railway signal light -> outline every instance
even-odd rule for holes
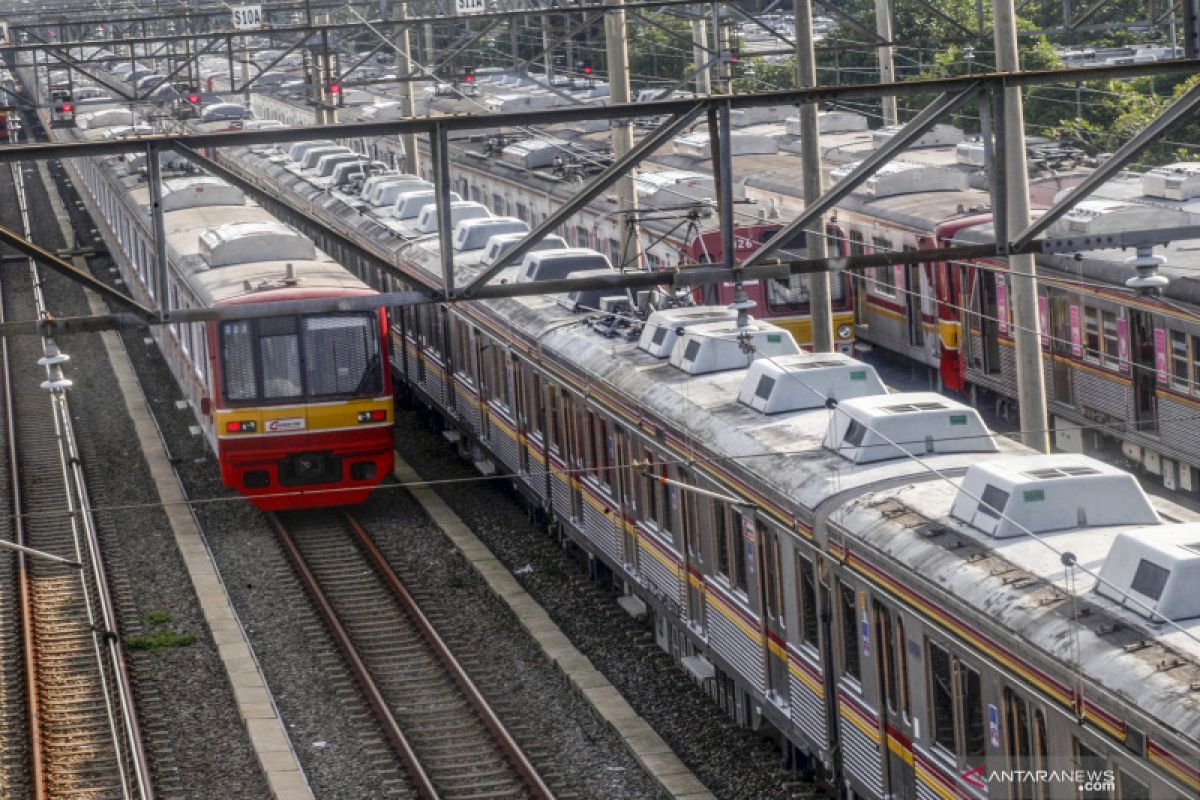
[[[187,102],[192,105],[199,105],[201,101],[200,95],[195,93],[187,94]]]
[[[469,84],[473,84],[475,81],[475,68],[472,66],[463,67],[463,72],[462,77],[463,81]]]
[[[590,60],[583,60],[578,62],[577,66],[580,73],[586,76],[591,76],[593,69],[592,64]]]
[[[73,110],[73,105],[70,103],[63,103],[60,110],[64,113],[71,113]]]

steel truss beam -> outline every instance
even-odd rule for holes
[[[584,207],[593,199],[623,176],[630,169],[696,119],[705,110],[705,104],[693,102],[690,108],[645,138],[621,158],[617,160],[592,182],[557,210],[516,244],[508,254],[489,267],[466,286],[460,294],[464,297],[473,297],[499,271],[523,257],[536,244]]]
[[[906,265],[940,261],[969,261],[1006,255],[993,243],[812,259],[799,259],[747,268],[725,265],[706,265],[659,272],[638,271],[591,277],[520,283],[491,284],[481,287],[471,300],[482,300],[554,294],[601,289],[623,290],[662,287],[684,290],[720,282],[783,279],[798,275],[826,272],[855,272],[892,265]],[[0,336],[21,335],[61,336],[131,327],[265,317],[296,314],[370,310],[382,307],[394,308],[445,302],[424,292],[408,291],[375,295],[171,310],[161,318],[142,319],[128,313],[0,323]],[[1173,229],[1158,229],[1030,242],[1023,252],[1035,254],[1079,252],[1094,249],[1107,249],[1200,238],[1200,225]],[[983,266],[998,272],[1009,272],[1004,267]]]
[[[263,74],[270,71],[285,58],[293,53],[298,49],[304,46],[309,40],[309,36],[302,36],[294,43],[287,48],[270,62],[266,67],[260,68],[256,65],[253,66],[260,71],[245,84],[244,84],[231,93],[242,93]]]
[[[0,242],[56,272],[89,288],[105,297],[133,310],[139,320],[144,323],[155,317],[154,312],[129,297],[99,281],[90,274],[81,270],[47,250],[27,240],[4,226],[0,226]]]
[[[1018,235],[1013,243],[1014,248],[1025,246],[1109,178],[1120,170],[1151,144],[1158,137],[1177,124],[1200,104],[1200,85],[1196,85],[1181,96],[1108,159],[1101,164],[1081,182]]]
[[[971,84],[954,95],[942,94],[925,108],[882,146],[874,151],[846,176],[819,198],[810,203],[805,197],[806,209],[746,259],[743,266],[752,266],[760,263],[777,250],[795,234],[808,228],[839,201],[868,179],[898,153],[908,147],[935,124],[941,117],[952,112],[972,98],[978,90],[978,84]]]
[[[538,123],[545,126],[576,121],[681,115],[697,105],[729,103],[732,109],[846,100],[962,91],[965,87],[988,87],[996,91],[1010,85],[1022,87],[1058,83],[1069,83],[1200,71],[1200,58],[1175,61],[1010,73],[995,73],[879,84],[862,84],[690,98],[605,106],[578,106],[546,109],[538,111]],[[437,124],[451,131],[471,131],[485,128],[526,126],[529,122],[528,111],[483,115],[463,115],[446,118],[414,118],[382,122],[367,122],[285,128],[274,128],[194,134],[164,134],[127,139],[66,143],[37,143],[0,147],[0,163],[29,159],[95,157],[141,151],[147,141],[158,140],[191,148],[216,148],[302,141],[318,138],[355,138],[431,132]]]

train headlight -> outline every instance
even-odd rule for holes
[[[377,409],[375,410],[365,411],[359,412],[357,418],[359,423],[382,422],[387,420],[387,411],[384,409]]]
[[[256,432],[258,424],[254,421],[232,421],[227,423],[226,427],[227,433],[249,433]]]
[[[844,324],[838,327],[837,332],[838,338],[845,339],[851,338],[853,334],[853,326],[849,324]]]

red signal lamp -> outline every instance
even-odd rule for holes
[[[341,93],[342,89],[341,85],[338,83],[334,83],[330,85],[329,90],[330,93],[336,95]]]
[[[583,74],[588,75],[592,74],[593,68],[589,65],[584,65],[582,70]]]
[[[67,103],[62,105],[61,109],[63,113],[69,113],[73,112],[73,104]]]
[[[197,94],[189,94],[187,98],[188,103],[195,105],[199,104],[201,100],[200,96]]]

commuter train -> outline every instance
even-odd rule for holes
[[[163,354],[219,461],[223,483],[247,496],[259,509],[272,510],[360,503],[392,469],[394,416],[384,309],[355,313],[308,313],[266,318],[238,318],[238,305],[377,294],[299,232],[279,222],[239,190],[211,177],[192,174],[183,163],[164,156],[163,219],[167,240],[167,287],[161,287],[155,260],[144,155],[131,158],[75,159],[64,162],[110,251],[131,296],[153,307],[166,295],[171,309],[216,308],[226,312],[219,321],[153,327]],[[127,109],[107,108],[78,116],[78,127],[54,129],[57,140],[88,140],[134,135],[149,128]]]
[[[526,500],[587,553],[596,573],[610,578],[653,616],[658,641],[736,720],[772,733],[799,768],[821,772],[845,796],[868,798],[1134,797],[1193,798],[1200,793],[1200,607],[1190,586],[1200,573],[1200,525],[1195,514],[1145,495],[1132,475],[1081,454],[1041,456],[991,433],[972,407],[934,393],[889,394],[871,366],[841,354],[806,354],[788,330],[720,306],[674,305],[665,295],[649,317],[639,316],[637,297],[591,290],[560,296],[407,307],[391,317],[395,379],[443,419],[448,433],[484,472],[503,469]],[[442,272],[432,191],[412,175],[378,175],[350,194],[329,185],[334,145],[314,141],[273,151],[260,147],[223,150],[221,161],[281,197],[317,197],[355,243],[401,265],[414,285],[437,285]],[[529,226],[467,199],[451,206],[455,272],[461,286],[499,257]],[[610,273],[606,255],[553,239],[495,277],[507,282]],[[373,275],[361,264],[367,283],[400,289],[393,275]]]
[[[1200,491],[1200,437],[1188,423],[1200,408],[1200,299],[1195,289],[1195,245],[1174,242],[1159,273],[1172,279],[1158,298],[1124,286],[1136,271],[1124,262],[1134,253],[1116,250],[1038,257],[1045,374],[1054,445],[1075,452],[1119,452],[1173,490]],[[1004,261],[985,260],[975,264],[938,261],[885,267],[833,279],[836,343],[841,352],[875,347],[927,366],[930,385],[968,395],[1005,415],[1015,408],[1016,388],[1011,288]],[[826,221],[831,252],[860,254],[989,241],[991,220],[983,144],[948,125],[938,125],[843,201]],[[460,195],[535,223],[575,190],[572,168],[585,172],[607,151],[606,131],[572,122],[554,127],[488,132],[455,142],[454,180]],[[664,269],[716,259],[721,248],[704,209],[713,195],[708,142],[701,131],[682,135],[646,161],[637,177],[646,268]],[[748,109],[734,121],[733,158],[739,255],[803,207],[798,128],[790,108]],[[1190,224],[1197,218],[1200,164],[1182,163],[1141,176],[1122,173],[1047,231],[1053,237]],[[866,118],[843,109],[821,111],[822,153],[833,183],[893,134],[893,129],[870,130]],[[1082,152],[1059,143],[1031,138],[1028,149],[1032,206],[1042,209],[1088,174],[1089,162]],[[801,278],[747,285],[760,317],[777,321],[806,344],[810,333],[805,285]],[[545,90],[504,75],[477,81],[478,98],[430,97],[430,108],[443,113],[474,111],[481,102],[502,111],[547,99]],[[560,233],[573,244],[614,252],[618,221],[610,195],[581,211]],[[256,95],[255,106],[263,114],[295,124],[309,113],[278,96]],[[345,142],[373,159],[396,165],[403,156],[395,138]],[[342,110],[346,117],[368,118],[385,105]],[[566,158],[566,169],[552,165],[552,153]],[[719,301],[727,302],[734,287],[722,286]]]

